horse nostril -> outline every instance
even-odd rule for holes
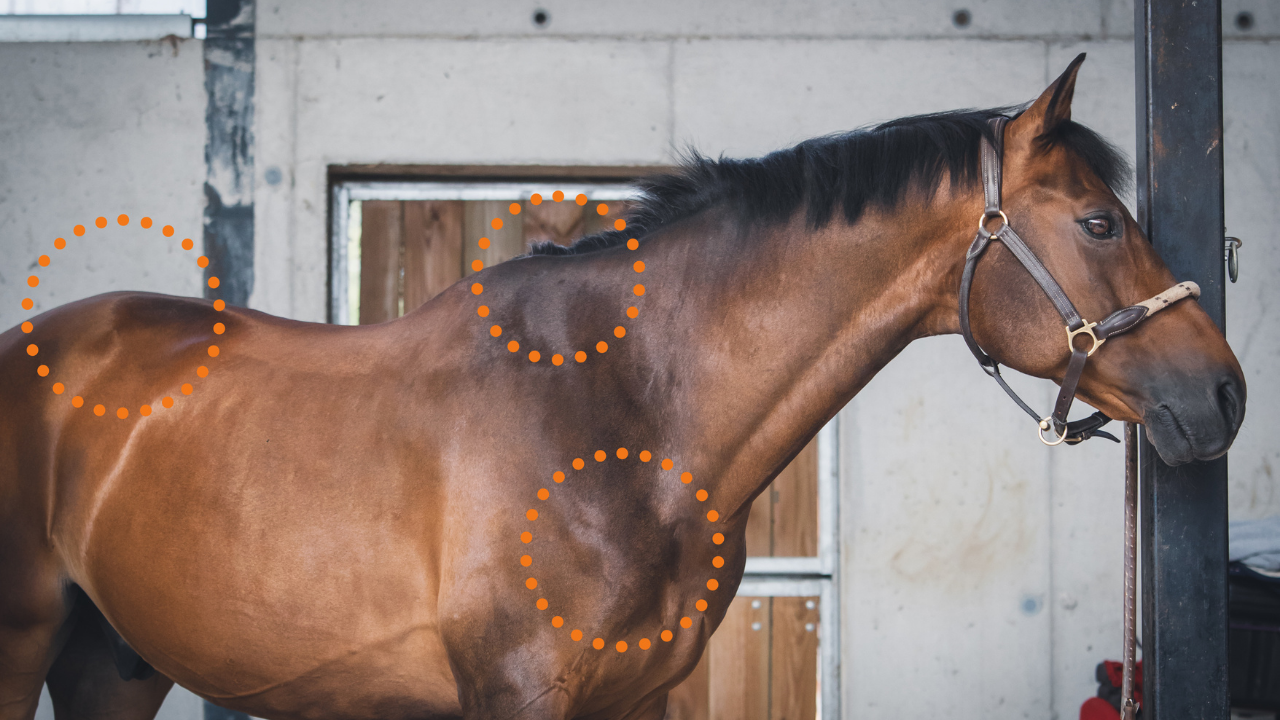
[[[1238,430],[1243,419],[1243,411],[1244,407],[1242,395],[1239,385],[1234,379],[1229,378],[1221,382],[1218,388],[1218,397],[1221,411],[1228,427],[1234,432]]]

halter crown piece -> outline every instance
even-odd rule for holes
[[[1088,322],[1084,320],[1045,266],[1013,229],[1001,207],[1001,185],[1003,132],[1009,118],[1000,116],[988,120],[995,143],[982,136],[980,149],[985,208],[979,220],[977,233],[967,253],[959,293],[959,318],[963,338],[981,366],[1038,425],[1040,439],[1047,445],[1076,444],[1097,435],[1119,443],[1117,438],[1099,429],[1112,420],[1100,411],[1086,418],[1071,422],[1067,419],[1087,359],[1109,338],[1132,329],[1145,319],[1184,298],[1200,296],[1200,289],[1195,282],[1182,282],[1150,299],[1116,311],[1100,322]],[[1070,357],[1053,412],[1042,418],[1001,377],[999,363],[983,351],[973,336],[970,324],[969,301],[975,269],[986,249],[996,240],[1004,244],[1043,290],[1063,320]],[[1090,340],[1086,349],[1077,348],[1076,339],[1081,336]],[[988,224],[998,219],[1001,226],[993,232],[986,229]]]

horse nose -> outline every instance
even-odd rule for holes
[[[1244,392],[1240,382],[1237,378],[1229,376],[1219,382],[1217,394],[1221,413],[1232,435],[1237,432],[1243,420],[1244,412]]]

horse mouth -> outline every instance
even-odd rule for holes
[[[1165,405],[1158,405],[1149,409],[1143,420],[1148,438],[1166,465],[1175,466],[1185,464],[1194,460],[1206,461],[1215,459],[1225,454],[1231,443],[1229,437],[1214,439],[1200,438],[1179,419],[1178,415]]]

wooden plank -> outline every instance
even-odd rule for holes
[[[773,488],[771,484],[753,501],[746,527],[746,551],[748,556],[771,556],[773,552],[772,530],[773,524]]]
[[[569,200],[557,202],[545,197],[538,206],[524,200],[524,231],[526,244],[549,241],[561,245],[569,245],[584,234],[583,229],[584,208]]]
[[[510,201],[474,201],[465,203],[463,217],[463,276],[469,275],[474,272],[473,265],[474,260],[481,260],[484,267],[489,267],[526,252],[523,227],[523,213],[514,216],[509,210]],[[482,237],[489,239],[489,246],[486,250],[479,247],[479,242]],[[496,218],[502,220],[502,228],[494,229],[491,223]]]
[[[818,540],[818,463],[817,440],[815,437],[773,482],[773,531],[772,554],[779,556],[816,556]]]
[[[373,324],[395,319],[399,314],[402,235],[403,228],[401,203],[397,201],[365,201],[362,206],[361,262],[360,291],[360,324]]]
[[[705,651],[695,670],[680,684],[671,690],[668,696],[668,702],[665,720],[709,720],[709,679],[708,675],[709,653]]]
[[[463,203],[459,201],[416,201],[403,203],[404,279],[404,308],[407,313],[418,307],[460,279],[462,275],[462,252],[463,240],[462,229]]]
[[[712,720],[769,720],[770,609],[771,599],[739,597],[732,602],[723,622],[709,642],[709,715]]]
[[[772,610],[770,720],[814,720],[817,711],[819,627],[818,597],[780,597],[773,599]],[[807,606],[811,601],[813,608]]]

